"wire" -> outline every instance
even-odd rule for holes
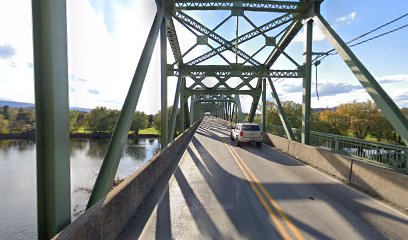
[[[347,45],[360,39],[389,25],[399,20],[408,16],[408,13],[405,13],[405,14],[390,21],[363,34],[351,40],[346,43]],[[375,39],[391,33],[402,29],[408,26],[408,24],[406,24],[402,26],[379,35],[373,37],[368,39],[349,46],[349,47],[353,47],[373,40]],[[334,47],[333,49],[330,50],[317,56],[312,62],[313,63],[314,63],[319,60],[321,61],[327,57],[328,56],[335,55],[338,53],[331,53],[335,51]]]
[[[384,36],[400,30],[404,28],[408,27],[408,23],[402,26],[383,33],[362,41],[358,42],[354,44],[350,45],[349,44],[358,40],[389,25],[399,20],[408,16],[408,13],[405,13],[405,14],[390,21],[363,34],[358,36],[351,40],[346,43],[350,48],[356,46],[366,43],[373,40]],[[326,57],[338,54],[335,50],[334,48],[326,52],[320,54],[313,59],[311,64],[314,64],[316,68],[316,92],[318,99],[319,97],[317,87],[317,65],[319,65]],[[272,81],[278,83],[285,81],[289,78],[277,78]],[[295,69],[296,70],[300,69],[299,68],[299,67]]]

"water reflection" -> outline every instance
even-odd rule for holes
[[[28,140],[0,140],[0,187],[2,194],[0,201],[0,239],[36,239],[36,183],[35,142]],[[76,218],[84,209],[89,196],[89,192],[93,185],[107,149],[109,141],[108,139],[73,139],[70,144],[71,164],[71,195],[73,214],[73,218]],[[158,139],[153,139],[128,140],[121,158],[116,178],[125,178],[129,176],[148,160],[152,158],[156,153],[160,151],[160,144]]]

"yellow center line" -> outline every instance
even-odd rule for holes
[[[297,239],[302,240],[304,239],[300,232],[299,231],[282,210],[278,204],[272,197],[265,187],[263,185],[253,173],[233,148],[233,147],[228,144],[227,143],[221,136],[219,136],[223,141],[232,155],[233,155],[234,159],[237,163],[237,165],[239,161],[244,167],[248,173],[252,178],[257,185],[261,190],[267,197],[272,206],[274,207],[280,216],[287,225],[291,230],[293,232]],[[239,165],[241,169],[242,172],[242,167]],[[250,182],[252,186],[252,184],[254,183]],[[256,191],[258,191],[257,188]]]
[[[273,212],[262,195],[258,190],[251,179],[241,165],[241,164],[227,144],[224,139],[222,139],[228,150],[231,154],[234,160],[242,172],[260,201],[263,206],[267,211],[271,219],[277,227],[283,239],[291,239],[290,235],[288,234],[286,230],[282,225]]]
[[[304,239],[300,232],[299,231],[286,215],[282,210],[279,205],[273,198],[270,194],[269,192],[258,179],[236,152],[232,147],[231,147],[244,167],[252,177],[253,178],[255,182],[261,190],[267,197],[272,205],[277,211],[283,220],[293,232],[297,239],[302,240]]]

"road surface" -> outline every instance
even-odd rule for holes
[[[236,146],[229,138],[229,128],[212,118],[205,117],[180,161],[179,166],[175,171],[160,195],[158,204],[153,204],[152,210],[144,217],[138,217],[128,224],[121,235],[121,239],[292,239],[408,239],[408,217],[362,193],[349,187],[286,155],[264,144],[261,148],[251,145]]]

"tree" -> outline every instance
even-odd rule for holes
[[[160,111],[154,115],[153,118],[153,127],[160,132],[161,130],[161,111]],[[177,110],[176,117],[176,123],[175,130],[176,132],[181,130],[181,128],[179,118],[180,120],[179,116],[180,112],[178,108]],[[170,125],[173,106],[170,106],[167,108],[167,112],[168,126]]]
[[[14,131],[22,132],[35,130],[34,129],[34,120],[35,118],[33,110],[20,108],[17,113],[15,119],[12,123],[11,129]]]
[[[350,122],[348,117],[337,112],[337,110],[335,111],[329,110],[325,110],[320,112],[319,117],[319,121],[329,126],[333,131],[332,133],[336,134],[347,135],[347,132],[350,126]]]
[[[4,118],[4,120],[10,120],[11,116],[11,113],[8,105],[5,105],[2,110],[2,114]]]
[[[4,118],[1,114],[0,116],[0,134],[4,134],[8,133],[8,128],[9,124],[8,120],[4,119]]]
[[[134,114],[133,120],[132,121],[131,128],[130,130],[135,132],[136,136],[137,135],[140,129],[145,129],[148,123],[147,115],[143,112],[136,111]]]
[[[77,123],[78,121],[79,116],[79,112],[77,111],[70,110],[69,113],[69,128],[70,132],[77,130],[78,130],[79,127]]]
[[[86,115],[85,119],[86,125],[86,129],[91,132],[94,133],[110,133],[112,132],[119,117],[120,112],[117,110],[110,110],[105,107],[96,107],[95,109],[91,110],[91,112]]]

